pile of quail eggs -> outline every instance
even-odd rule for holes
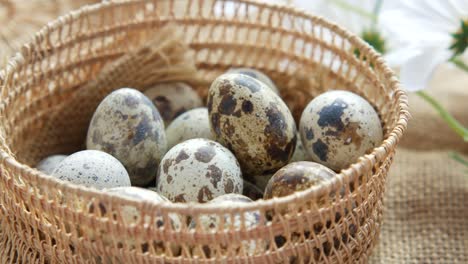
[[[296,191],[300,191],[329,180],[364,154],[368,153],[382,141],[383,133],[379,116],[370,103],[355,93],[339,90],[332,90],[316,97],[304,108],[299,124],[296,124],[290,111],[279,95],[279,90],[270,78],[257,70],[246,68],[232,69],[215,79],[210,87],[205,105],[195,90],[186,83],[168,83],[156,85],[143,93],[131,88],[121,88],[108,95],[98,106],[90,122],[86,140],[86,149],[67,156],[63,155],[49,156],[36,165],[37,169],[63,180],[117,194],[156,201],[211,203],[237,203],[288,195]],[[147,195],[148,190],[155,195]]]

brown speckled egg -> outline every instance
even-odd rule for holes
[[[104,189],[105,192],[114,194],[131,199],[141,201],[153,201],[159,203],[166,202],[170,201],[165,197],[156,192],[142,188],[138,187],[114,187],[116,188]],[[139,214],[137,209],[131,206],[129,206],[123,209],[123,216],[127,223],[136,223],[141,220],[141,214]],[[171,221],[171,227],[177,230],[181,228],[181,222],[179,218],[174,214],[170,214],[169,217]],[[164,221],[163,216],[161,216],[154,219],[156,227],[160,227],[164,226]],[[150,220],[150,216],[146,215],[146,220]]]
[[[247,75],[260,81],[266,84],[274,93],[279,94],[278,88],[275,84],[267,75],[260,71],[255,69],[249,68],[232,68],[226,73],[237,73]]]
[[[245,173],[252,174],[258,174],[277,169],[287,164],[293,154],[296,143],[296,126],[290,111],[283,101],[263,83],[247,75],[234,73],[220,75],[211,85],[208,96],[208,109],[210,117],[210,125],[216,140],[233,151]]]
[[[100,103],[93,116],[88,130],[87,139],[87,149],[93,149],[100,150],[110,154],[118,159],[126,168],[131,178],[132,185],[141,186],[145,186],[156,177],[158,165],[160,160],[166,151],[167,145],[163,122],[158,111],[150,100],[136,89],[124,88],[115,91],[110,94]]]
[[[141,212],[135,207],[130,205],[120,208],[120,214],[117,214],[117,211],[110,211],[111,208],[106,207],[103,203],[99,203],[100,215],[106,215],[118,221],[122,220],[129,225],[131,224],[146,225],[152,225],[156,228],[164,228],[167,230],[180,230],[182,223],[176,214],[169,214],[167,219],[162,214],[158,214],[153,218],[149,215],[153,214],[147,211],[143,220],[141,217]],[[169,202],[167,198],[153,191],[137,187],[116,187],[114,188],[106,189],[102,190],[107,193],[138,201],[152,201],[156,203]],[[137,244],[130,235],[125,242],[133,248],[138,247],[148,247],[150,242],[158,255],[165,252],[166,246],[169,246],[175,255],[179,254],[180,250],[180,247],[171,243],[158,240],[146,241],[142,245],[141,243]],[[88,211],[91,213],[97,213],[94,204],[90,204]],[[115,241],[104,241],[108,243],[115,243]],[[165,220],[167,220],[167,225]]]
[[[370,151],[381,143],[383,138],[382,126],[378,115],[372,106],[363,98],[351,92],[338,90],[324,93],[313,99],[304,110],[300,122],[300,128],[301,138],[307,153],[313,160],[322,164],[336,171],[343,169],[357,161],[357,159]]]
[[[265,190],[264,199],[269,199],[273,197],[281,197],[289,195],[297,191],[302,191],[332,179],[336,174],[335,172],[320,164],[313,162],[301,161],[297,162],[291,163],[277,171],[270,180]]]
[[[242,174],[238,163],[234,155],[227,149],[217,142],[205,139],[190,139],[175,146],[168,151],[161,162],[156,183],[157,191],[172,201],[177,202],[198,202],[202,203],[207,202],[218,196],[229,193],[241,193],[243,188]]]
[[[168,150],[177,144],[189,139],[199,138],[214,139],[210,128],[209,121],[208,112],[207,108],[203,107],[204,108],[196,108],[188,111],[179,116],[167,127],[166,132],[168,144]]]
[[[130,186],[130,179],[128,174],[123,165],[114,157],[102,151],[89,150],[85,150],[74,153],[61,161],[51,174],[59,179],[82,185],[89,187],[94,187],[98,189],[126,186]]]
[[[308,157],[308,156],[302,143],[302,142],[299,132],[298,134],[297,141],[295,150],[293,155],[290,161],[289,161],[290,163],[298,161],[307,161],[311,159],[309,158]]]
[[[243,195],[248,197],[253,200],[255,200],[262,199],[264,194],[263,191],[263,189],[261,189],[254,184],[244,180],[243,193],[242,193]]]
[[[187,84],[180,82],[174,82],[172,83],[164,83],[158,84],[147,90],[144,93],[154,104],[160,113],[164,121],[166,126],[179,115],[189,110],[203,105],[200,96]]]
[[[239,230],[242,228],[249,229],[257,226],[261,223],[260,212],[256,211],[244,213],[243,220],[241,214],[225,214],[223,219],[218,215],[200,215],[197,219],[193,219],[190,225],[190,228],[202,229],[204,231],[215,231],[220,229],[229,230]],[[229,207],[236,206],[240,207],[243,204],[252,202],[251,198],[238,194],[228,194],[217,197],[208,203],[217,205],[220,207]],[[263,251],[267,245],[263,240],[260,244],[256,241],[243,241],[242,244],[244,250],[248,255],[252,255],[259,251]],[[210,249],[206,247],[195,248],[194,255],[201,256],[200,250],[204,250],[205,255],[210,256],[216,255],[217,252],[212,252],[218,250],[227,250],[227,245],[220,244],[220,247],[216,247],[216,249]],[[240,245],[236,250],[236,251],[240,251]]]
[[[45,158],[39,162],[36,166],[37,169],[47,174],[51,174],[60,162],[67,157],[67,155],[63,155],[57,154],[59,155],[52,155]]]

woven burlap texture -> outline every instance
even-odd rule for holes
[[[390,171],[386,188],[387,192],[384,201],[384,216],[380,239],[378,245],[374,251],[370,263],[468,263],[468,168],[453,160],[449,156],[450,151],[458,151],[468,160],[468,144],[463,142],[461,138],[447,127],[434,110],[424,101],[412,93],[409,97],[412,118],[402,143],[395,156],[395,161]],[[465,85],[468,81],[468,74],[457,69],[446,65],[438,69],[427,92],[436,97],[463,125],[468,126],[468,90]]]

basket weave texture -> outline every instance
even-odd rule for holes
[[[88,6],[59,18],[37,33],[33,41],[27,43],[0,74],[1,95],[0,194],[0,262],[43,263],[146,263],[150,262],[211,263],[219,261],[241,263],[366,262],[378,237],[382,216],[385,181],[397,144],[405,129],[409,116],[406,97],[393,73],[373,50],[356,36],[321,18],[284,6],[274,6],[254,1],[154,0],[107,2]],[[87,123],[82,121],[84,112],[77,108],[72,118],[78,120],[74,128],[69,115],[61,119],[57,111],[63,111],[83,85],[96,77],[104,66],[144,43],[167,22],[173,22],[184,34],[185,39],[195,52],[195,60],[202,82],[196,82],[197,91],[204,96],[212,80],[229,68],[242,66],[257,68],[270,75],[280,89],[281,95],[297,118],[307,102],[320,93],[332,89],[346,89],[364,96],[378,111],[384,128],[385,140],[369,154],[362,157],[328,184],[319,186],[285,197],[251,203],[241,207],[217,207],[213,205],[140,202],[59,181],[32,168],[41,158],[54,153],[70,153],[83,148]],[[104,92],[97,89],[89,92],[88,99],[80,97],[82,108],[93,109],[97,107],[95,98]],[[219,219],[217,229],[206,229],[198,223],[208,216]],[[253,213],[259,220],[253,227],[246,222]],[[136,213],[137,217],[125,217],[129,211]]]
[[[69,10],[76,8],[87,3],[96,2],[91,0],[63,0],[59,1],[53,0],[30,0],[26,1],[18,0],[0,0],[0,28],[0,60],[2,64],[6,61],[6,57],[10,55],[10,53],[25,41],[46,23]],[[31,10],[38,11],[31,15]]]

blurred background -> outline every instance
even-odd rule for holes
[[[468,124],[468,70],[465,50],[468,45],[468,0],[403,1],[351,0],[264,0],[270,3],[281,5],[292,5],[301,10],[325,17],[361,37],[382,54],[399,75],[403,86],[409,93],[412,118],[405,136],[399,147],[388,179],[385,203],[384,222],[381,230],[380,241],[372,256],[371,263],[468,263],[468,137],[466,128]],[[0,60],[3,69],[9,57],[36,33],[50,21],[71,10],[96,1],[86,0],[0,0]]]

